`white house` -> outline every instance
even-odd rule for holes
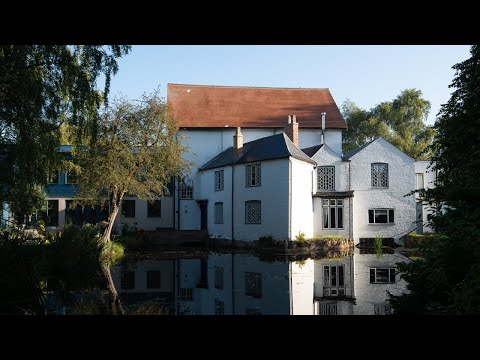
[[[270,88],[168,84],[168,102],[172,107],[180,129],[181,137],[188,149],[184,157],[193,164],[181,182],[177,179],[170,188],[170,196],[165,196],[152,205],[134,198],[126,198],[116,223],[118,231],[122,225],[146,229],[207,230],[211,237],[247,241],[268,237],[278,240],[293,240],[302,233],[307,237],[330,235],[340,235],[358,242],[370,242],[378,236],[400,243],[404,235],[416,229],[416,207],[414,195],[404,196],[415,189],[415,173],[424,175],[424,181],[429,181],[421,162],[416,162],[382,138],[376,139],[347,154],[342,154],[342,130],[346,128],[346,124],[328,89]],[[56,184],[49,184],[52,213],[57,213],[58,227],[70,216],[65,210],[68,198],[73,195],[73,188],[67,188],[69,176],[61,174]],[[77,211],[74,218],[78,221],[89,218],[89,214],[79,215]]]
[[[430,161],[415,161],[415,178],[416,182],[415,185],[415,189],[425,189],[434,188],[437,175],[435,170],[433,169]],[[421,234],[424,233],[430,233],[434,231],[428,224],[428,220],[427,216],[432,213],[432,206],[427,203],[429,202],[420,201],[419,198],[418,193],[415,194],[416,204],[416,211],[417,229],[417,233]]]

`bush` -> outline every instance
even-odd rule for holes
[[[298,235],[295,236],[296,240],[301,241],[306,241],[306,237],[304,232],[300,231]]]

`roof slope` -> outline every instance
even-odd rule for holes
[[[349,159],[356,154],[362,150],[373,142],[379,138],[376,138],[365,144],[353,150],[352,150],[343,156],[343,160],[347,160]]]
[[[283,127],[287,122],[287,115],[291,114],[296,115],[300,128],[321,128],[321,113],[326,111],[326,128],[347,128],[346,124],[331,94],[328,89],[285,88],[218,86],[178,84],[168,84],[167,96],[168,103],[172,105],[179,127],[196,128],[235,127],[276,128]]]
[[[321,145],[317,145],[310,147],[302,149],[301,149],[307,156],[311,157],[315,155],[323,146],[323,144],[319,144]]]
[[[295,146],[288,137],[283,133],[266,137],[253,141],[245,143],[240,153],[236,155],[233,147],[230,147],[199,168],[199,171],[211,169],[230,165],[281,158],[285,158],[291,156],[295,158],[315,165],[316,163]]]

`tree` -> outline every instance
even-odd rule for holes
[[[363,110],[348,100],[342,105],[342,112],[347,122],[348,128],[343,134],[343,153],[353,150],[374,139],[381,136],[414,159],[428,159],[430,154],[427,148],[431,144],[434,134],[434,129],[426,125],[425,121],[430,110],[430,102],[422,98],[421,90],[405,89],[397,98],[390,102],[382,102],[369,111]]]
[[[62,160],[57,151],[60,140],[59,127],[65,123],[75,126],[77,139],[81,141],[88,139],[95,140],[99,109],[102,102],[107,103],[111,77],[119,70],[116,59],[130,52],[130,46],[112,46],[20,45],[1,45],[0,50],[0,144],[5,147],[8,159],[8,166],[2,166],[2,175],[0,181],[0,200],[15,203],[18,198],[12,197],[10,189],[21,189],[28,191],[22,195],[27,198],[36,191],[36,185],[44,185],[48,175],[55,171]],[[105,86],[103,94],[97,90],[96,81],[102,73],[105,77]],[[16,205],[17,211],[28,214],[31,209]]]
[[[179,176],[186,171],[188,164],[182,157],[185,149],[180,140],[176,123],[169,106],[155,94],[145,95],[140,100],[135,102],[122,99],[116,101],[113,107],[106,109],[98,124],[98,136],[97,141],[89,146],[80,146],[75,149],[74,159],[78,167],[78,190],[77,201],[85,205],[109,205],[108,225],[105,230],[103,237],[105,241],[109,241],[112,228],[123,199],[126,194],[151,201],[163,195],[168,191],[167,186],[173,176]]]
[[[480,314],[480,184],[480,45],[471,46],[471,58],[453,66],[456,71],[451,87],[455,88],[449,101],[441,107],[435,126],[437,134],[430,149],[433,155],[432,170],[437,172],[436,188],[420,191],[420,195],[424,200],[436,205],[436,209],[429,218],[435,230],[446,235],[442,240],[438,240],[425,249],[425,260],[401,265],[405,278],[409,283],[411,294],[400,297],[393,297],[393,304],[399,312],[424,312],[460,314]]]

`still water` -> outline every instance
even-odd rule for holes
[[[287,256],[262,256],[253,253],[225,252],[195,252],[179,254],[166,253],[152,254],[146,257],[128,257],[112,269],[112,276],[125,307],[131,311],[145,304],[162,305],[164,313],[180,315],[388,315],[391,311],[388,301],[388,292],[398,295],[406,291],[406,284],[395,271],[395,263],[410,260],[400,253],[384,253],[380,255],[355,249],[354,254],[324,258],[309,258],[296,261]]]

